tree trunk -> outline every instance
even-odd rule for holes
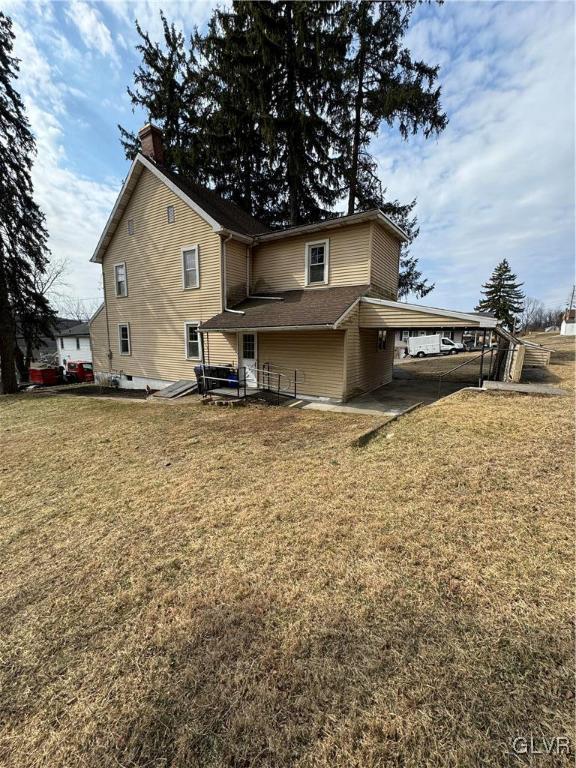
[[[294,226],[300,223],[300,218],[298,186],[299,182],[297,156],[301,147],[297,147],[296,124],[298,118],[296,106],[296,59],[292,13],[291,3],[286,3],[285,9],[287,24],[287,47],[286,74],[287,112],[285,116],[288,122],[287,135],[287,164],[289,223]]]
[[[5,394],[12,394],[18,392],[15,363],[16,333],[15,323],[9,303],[8,287],[6,283],[6,279],[3,265],[0,258],[0,372],[2,391]]]
[[[28,366],[24,355],[18,343],[15,348],[15,364],[19,374],[21,383],[22,382],[28,381],[29,376],[28,371]]]
[[[362,24],[360,24],[360,45],[358,53],[358,66],[357,89],[354,107],[354,116],[352,150],[351,163],[349,180],[348,215],[355,213],[355,201],[357,196],[358,184],[358,174],[360,143],[361,136],[362,112],[364,93],[365,62],[366,58],[365,41],[363,38]]]

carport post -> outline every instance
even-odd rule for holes
[[[480,370],[479,383],[479,387],[483,387],[483,373],[484,373],[483,369],[484,363],[485,343],[484,342],[482,346],[481,357]]]

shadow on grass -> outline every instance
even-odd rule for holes
[[[570,713],[561,722],[561,702],[569,703],[571,647],[569,637],[555,627],[516,623],[483,623],[473,606],[460,605],[449,589],[445,598],[424,608],[402,601],[398,595],[364,605],[361,612],[323,605],[304,621],[291,622],[265,594],[252,594],[191,610],[187,623],[159,631],[133,661],[142,674],[136,691],[126,679],[127,690],[108,713],[110,721],[100,723],[98,743],[78,744],[84,765],[169,766],[179,768],[194,766],[339,766],[343,768],[377,766],[508,765],[506,754],[514,737],[531,733],[547,736],[565,735]]]

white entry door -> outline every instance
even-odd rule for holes
[[[255,333],[243,333],[240,340],[241,350],[241,361],[240,365],[245,368],[246,384],[249,387],[257,387],[258,383],[257,370],[257,337]]]

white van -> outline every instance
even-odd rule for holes
[[[408,338],[408,354],[413,357],[417,357],[421,358],[426,356],[435,355],[456,354],[465,350],[464,344],[455,342],[438,334],[436,335],[428,335],[412,337]]]

